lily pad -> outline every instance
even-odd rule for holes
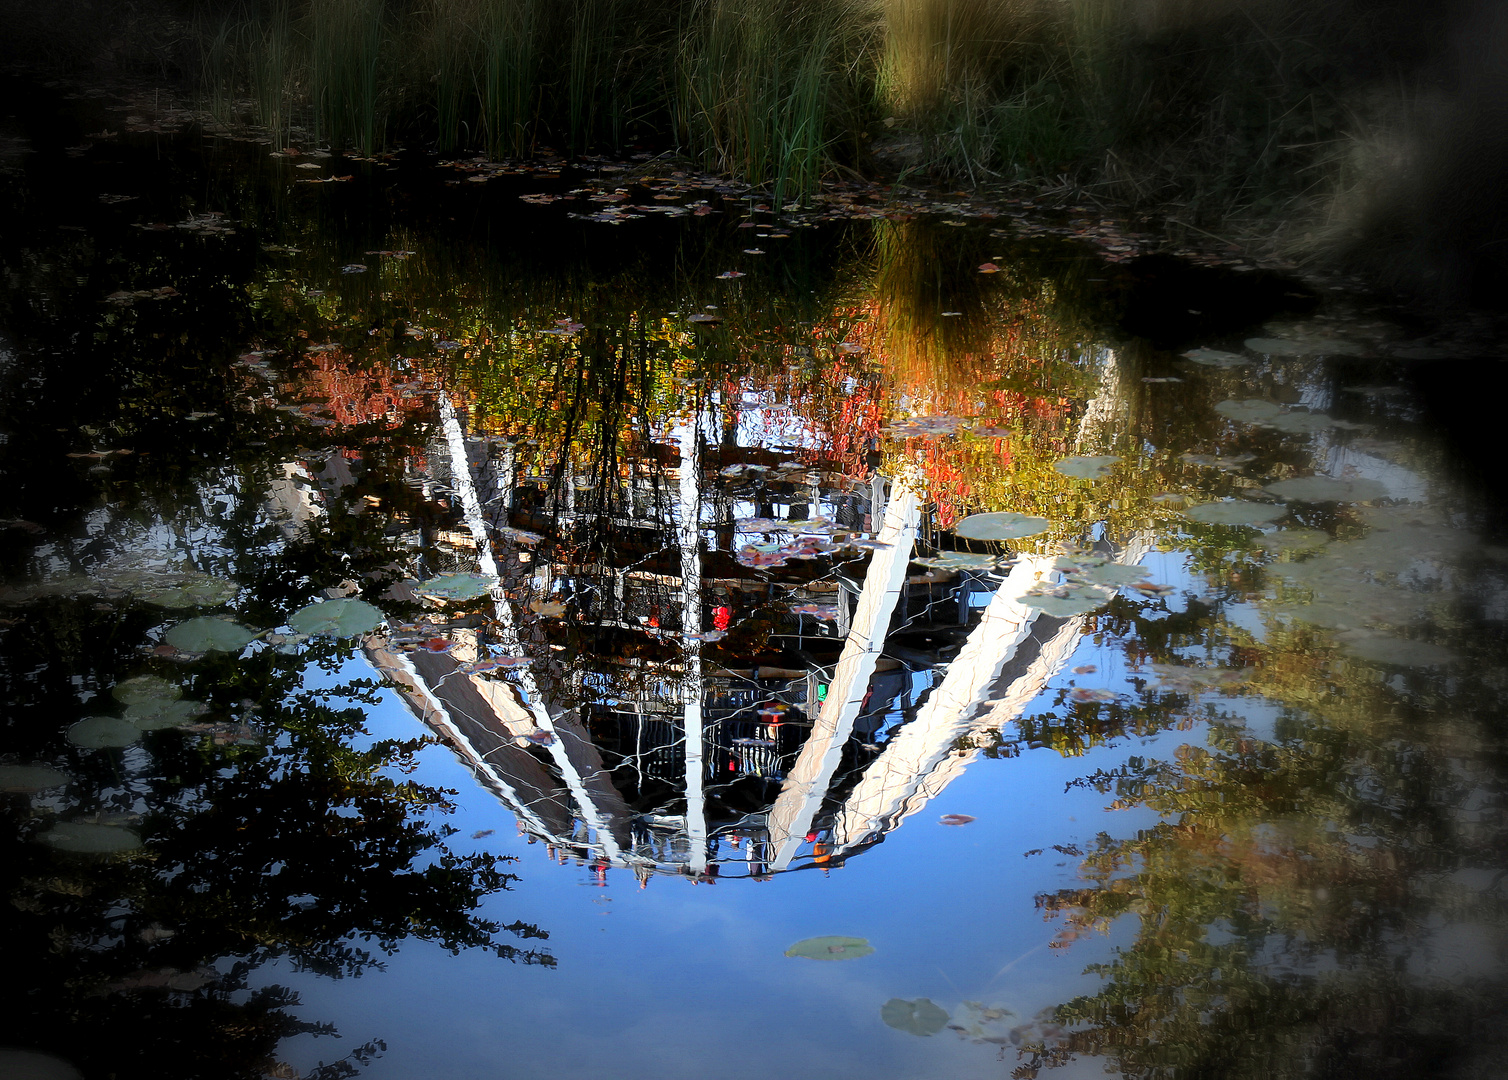
[[[1340,355],[1347,356],[1362,356],[1367,352],[1366,346],[1341,339],[1255,337],[1245,340],[1245,346],[1255,352],[1278,356]]]
[[[1368,620],[1365,615],[1349,605],[1326,602],[1303,604],[1296,603],[1275,606],[1270,609],[1273,613],[1286,616],[1313,625],[1336,630],[1353,630],[1365,626]]]
[[[81,853],[117,853],[133,850],[141,846],[140,836],[132,830],[120,826],[82,822],[59,822],[50,829],[40,834],[39,839],[60,850]]]
[[[215,651],[238,652],[258,636],[257,632],[227,619],[204,616],[185,621],[170,628],[165,635],[166,643],[184,652],[204,652]]]
[[[1277,530],[1254,538],[1253,543],[1260,547],[1273,551],[1296,551],[1317,548],[1330,543],[1331,537],[1322,530],[1302,528]]]
[[[874,949],[866,939],[846,936],[823,936],[801,940],[785,951],[786,957],[802,957],[826,961],[858,958],[873,953]]]
[[[190,700],[143,702],[127,706],[124,716],[142,731],[157,730],[182,726],[193,722],[209,710],[209,706],[203,702]]]
[[[181,685],[156,675],[146,674],[122,681],[113,687],[111,693],[114,698],[127,706],[156,701],[173,701],[181,698],[183,691]]]
[[[128,746],[140,740],[142,730],[128,719],[101,716],[88,718],[71,725],[66,733],[69,740],[80,747],[92,749]]]
[[[369,633],[382,625],[386,617],[378,608],[364,601],[353,599],[339,599],[309,604],[289,616],[288,624],[295,632],[312,636],[351,637]]]
[[[1445,665],[1459,658],[1451,649],[1421,641],[1359,633],[1341,636],[1340,647],[1348,654],[1361,660],[1395,666],[1424,667]]]
[[[949,1019],[949,1014],[926,997],[910,1000],[892,998],[881,1007],[881,1018],[888,1026],[920,1036],[930,1036],[944,1029]]]
[[[1056,585],[1042,584],[1017,599],[1024,605],[1037,608],[1047,615],[1054,617],[1066,617],[1090,613],[1109,602],[1114,597],[1114,590],[1072,581],[1067,581]]]
[[[1224,400],[1213,407],[1215,411],[1232,419],[1250,423],[1265,423],[1283,414],[1283,407],[1275,403],[1261,399]]]
[[[1001,540],[1018,539],[1033,536],[1045,531],[1050,527],[1050,522],[1044,518],[1012,512],[994,512],[968,516],[958,523],[954,531],[957,536],[977,540]]]
[[[1280,497],[1305,502],[1344,502],[1367,501],[1387,497],[1388,491],[1383,483],[1368,479],[1342,480],[1319,476],[1312,476],[1281,481],[1267,486],[1266,491]]]
[[[1198,364],[1225,369],[1248,365],[1253,362],[1251,358],[1230,352],[1200,347],[1181,354],[1187,359]]]
[[[1104,560],[1088,560],[1065,557],[1056,561],[1055,568],[1098,585],[1117,587],[1136,583],[1149,576],[1151,572],[1147,568]]]
[[[134,589],[133,593],[137,598],[160,607],[172,609],[182,609],[196,607],[215,607],[233,600],[239,593],[240,587],[236,582],[203,574],[180,584]]]
[[[0,1075],[10,1080],[82,1080],[82,1073],[63,1059],[35,1051],[10,1048],[2,1048],[0,1052]]]
[[[1075,456],[1063,459],[1055,463],[1054,470],[1066,476],[1084,479],[1096,479],[1110,475],[1112,465],[1122,459],[1118,456],[1108,455],[1100,456]]]
[[[473,573],[445,573],[417,583],[416,590],[420,594],[450,600],[466,600],[475,599],[489,594],[490,590],[497,584],[497,579],[485,575]]]
[[[995,556],[976,553],[950,551],[934,556],[917,558],[912,561],[924,566],[940,569],[988,569],[994,567],[997,561]]]
[[[1267,504],[1236,500],[1227,502],[1215,502],[1200,504],[1187,508],[1183,513],[1192,520],[1210,524],[1239,525],[1253,525],[1266,524],[1279,519],[1287,514],[1287,506],[1280,504]]]
[[[0,792],[29,794],[50,788],[63,786],[71,781],[72,777],[63,771],[44,765],[0,765]]]

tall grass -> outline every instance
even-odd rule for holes
[[[675,116],[678,137],[708,168],[735,173],[757,185],[771,184],[777,202],[813,191],[831,160],[830,150],[841,126],[857,120],[853,75],[862,61],[867,35],[864,9],[855,3],[790,0],[703,0],[691,6],[680,49]]]
[[[244,39],[250,31],[243,12],[226,12],[217,17],[209,16],[196,24],[194,37],[200,42],[200,84],[207,110],[213,118],[221,123],[232,123],[235,119],[236,91],[241,82],[240,73],[245,57]]]
[[[546,28],[546,0],[484,0],[481,19],[482,65],[480,84],[482,89],[481,120],[489,152],[498,156],[523,157],[530,150],[540,96],[538,78],[543,32]]]
[[[903,144],[909,173],[954,184],[1046,180],[1100,201],[1156,209],[1199,229],[1224,220],[1308,216],[1360,182],[1354,147],[1397,137],[1398,116],[1425,116],[1419,86],[1460,84],[1456,94],[1492,95],[1455,76],[1471,63],[1440,63],[1450,22],[1502,0],[280,0],[262,8],[203,22],[197,37],[199,78],[212,111],[228,117],[239,92],[249,92],[259,117],[281,140],[297,115],[307,116],[316,139],[372,152],[395,130],[447,150],[467,147],[516,158],[547,144],[576,154],[617,149],[633,139],[762,186],[782,204],[812,191],[825,178],[870,164],[866,139]],[[1413,157],[1470,171],[1471,145],[1488,137],[1464,107],[1448,106],[1439,131],[1408,137],[1424,148]],[[1402,228],[1407,213],[1372,209],[1351,219]],[[1447,186],[1434,185],[1427,198],[1448,210]],[[1452,244],[1471,244],[1457,213]],[[1502,70],[1479,57],[1476,70]]]
[[[383,0],[311,0],[305,20],[309,48],[308,81],[314,137],[333,144],[350,143],[363,155],[371,155],[379,146],[384,121],[379,93],[379,72],[383,58],[385,12]]]
[[[481,51],[482,7],[478,0],[432,0],[416,14],[422,28],[419,55],[419,77],[421,85],[427,82],[433,104],[433,134],[437,148],[444,153],[466,145],[476,120],[472,106],[476,96],[476,74],[479,69]]]
[[[275,150],[287,146],[291,125],[291,104],[294,91],[293,81],[296,52],[290,11],[286,0],[280,0],[273,5],[261,26],[252,25],[248,32],[254,36],[249,51],[250,88],[258,122],[269,131]]]

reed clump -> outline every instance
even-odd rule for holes
[[[1407,234],[1440,276],[1466,282],[1475,272],[1449,266],[1490,257],[1474,236],[1484,214],[1463,212],[1451,191],[1475,191],[1497,246],[1504,203],[1499,92],[1498,7],[1484,0],[236,0],[236,7],[176,0],[90,0],[102,12],[94,46],[142,55],[147,48],[175,50],[177,70],[200,83],[207,106],[223,117],[252,113],[281,141],[298,129],[316,140],[369,154],[392,141],[518,157],[540,150],[614,154],[631,146],[671,152],[766,188],[782,204],[849,170],[976,185],[1019,181],[1161,213],[1196,229],[1274,236],[1306,254],[1358,252],[1354,235]],[[46,56],[46,22],[74,26],[86,0],[60,0],[43,11],[34,0],[0,0],[16,38]],[[1407,176],[1375,165],[1408,158]],[[1403,158],[1380,148],[1408,144]],[[1450,183],[1421,179],[1431,168]]]

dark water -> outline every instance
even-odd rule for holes
[[[1030,206],[979,211],[844,191],[800,212],[654,162],[496,174],[419,159],[270,158],[266,147],[51,103],[18,93],[0,159],[3,636],[6,931],[2,1045],[62,1058],[87,1077],[989,1078],[1016,1075],[1175,1077],[1499,1076],[1504,1067],[1503,666],[1508,564],[1489,392],[1501,356],[1480,339],[1428,333],[1359,295],[1158,255],[1089,206],[1040,222]]]

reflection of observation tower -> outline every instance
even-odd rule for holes
[[[649,446],[616,486],[557,484],[548,500],[522,488],[510,447],[467,441],[449,401],[441,396],[444,445],[430,458],[466,525],[455,554],[488,575],[500,578],[496,544],[549,512],[560,543],[522,550],[522,567],[506,569],[492,599],[492,620],[479,630],[449,630],[448,652],[405,651],[387,636],[369,638],[366,655],[396,685],[409,707],[468,763],[478,780],[516,813],[523,831],[598,869],[629,867],[642,879],[666,871],[705,881],[826,865],[873,844],[938,793],[972,756],[971,739],[1016,718],[1072,654],[1082,618],[1050,619],[1017,600],[1037,578],[1054,573],[1050,559],[1022,557],[1002,582],[950,573],[909,574],[922,517],[916,494],[875,480],[857,493],[826,485],[819,471],[803,486],[751,492],[726,478],[739,473],[738,448],[707,448],[694,424],[678,432],[675,443]],[[732,557],[733,519],[744,506],[758,517],[785,509],[792,523],[820,517],[872,525],[867,565],[857,556],[832,573],[817,559],[776,574],[740,566]],[[502,674],[486,669],[488,635],[496,651],[531,660]],[[528,596],[536,613],[568,602],[573,621],[549,624],[525,615]],[[732,647],[707,648],[736,608],[750,627],[730,627]],[[825,620],[789,611],[821,599]],[[1134,562],[1146,549],[1135,544],[1120,557]]]

